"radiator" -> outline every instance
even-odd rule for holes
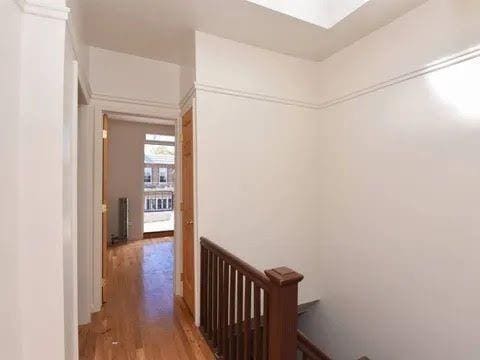
[[[119,198],[119,217],[118,236],[118,240],[121,241],[127,241],[129,234],[129,203],[128,198]]]

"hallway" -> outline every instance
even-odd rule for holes
[[[213,359],[213,355],[204,341],[182,299],[173,295],[173,238],[143,240],[114,247],[109,250],[108,267],[107,302],[99,313],[93,315],[91,324],[79,327],[80,360],[102,360],[106,359],[135,360]]]

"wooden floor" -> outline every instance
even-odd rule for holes
[[[201,359],[210,360],[214,357],[194,323],[192,318],[182,299],[173,296],[173,245],[172,238],[149,239],[109,248],[108,264],[107,301],[102,310],[94,315],[91,324],[79,327],[80,360],[150,360]]]

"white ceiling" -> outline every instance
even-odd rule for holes
[[[90,45],[112,50],[184,65],[194,65],[194,29],[222,37],[306,59],[321,60],[391,21],[427,0],[371,0],[329,29],[325,29],[307,22],[280,13],[244,0],[81,0],[85,23],[86,39]]]

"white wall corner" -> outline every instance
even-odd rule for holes
[[[196,93],[196,85],[194,84],[180,101],[179,106],[180,112],[180,116],[183,116],[185,112],[191,108],[192,107],[192,103]]]
[[[17,4],[24,13],[38,16],[67,21],[70,10],[66,5],[65,7],[64,1],[57,2],[37,0],[14,0]]]

